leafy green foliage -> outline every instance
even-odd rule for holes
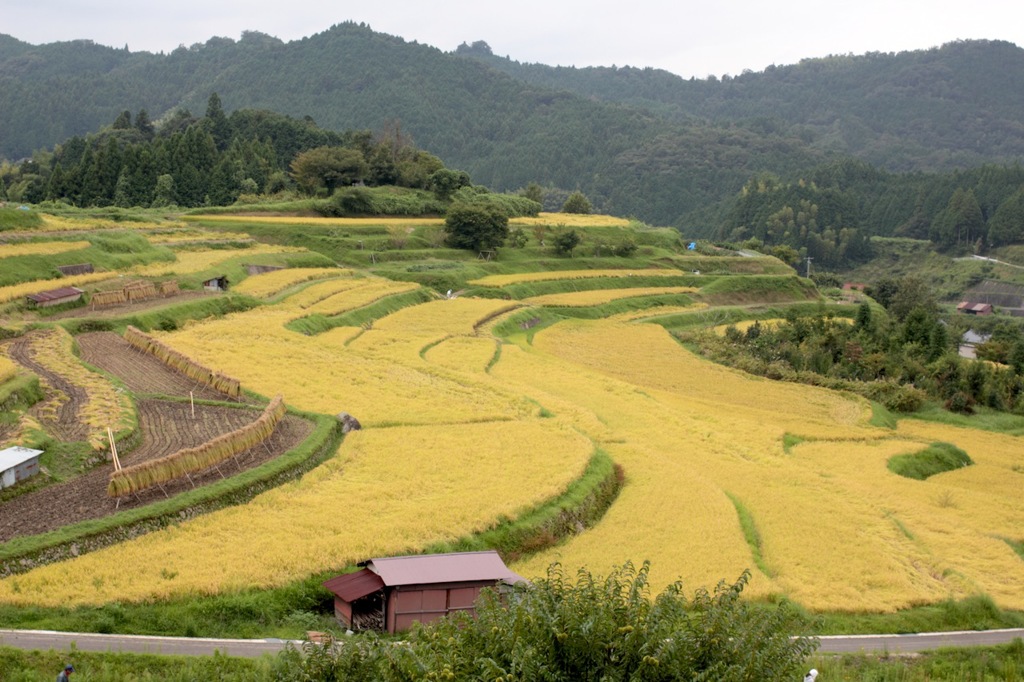
[[[707,237],[723,222],[734,196],[749,179],[769,168],[790,182],[804,177],[820,187],[851,191],[859,205],[862,223],[841,226],[868,233],[926,237],[958,185],[977,184],[977,175],[894,175],[895,170],[940,172],[983,163],[1012,163],[1023,154],[1020,48],[1004,42],[965,41],[926,51],[803,60],[799,64],[731,77],[686,80],[655,69],[563,68],[517,64],[480,48],[449,54],[347,22],[304,40],[287,43],[249,31],[238,41],[218,38],[164,55],[128,52],[83,42],[33,46],[8,37],[3,48],[6,64],[32,64],[32,68],[8,68],[9,86],[0,91],[0,119],[6,124],[0,156],[17,160],[56,144],[74,147],[72,141],[115,121],[102,135],[117,138],[121,147],[139,146],[157,135],[181,135],[198,120],[188,111],[205,111],[203,131],[222,155],[224,111],[237,137],[268,142],[280,170],[299,152],[325,145],[360,148],[370,167],[369,183],[425,187],[434,170],[428,161],[402,157],[411,140],[499,191],[536,185],[555,211],[578,186],[600,210],[639,217],[654,224],[677,225]],[[0,182],[15,201],[36,201],[47,196],[49,172],[82,181],[73,167],[83,159],[76,153],[61,161],[60,174],[46,152],[0,175]],[[220,203],[250,178],[262,190],[270,187],[249,164],[257,155],[231,155],[244,162],[193,168],[216,177],[210,202]],[[164,163],[164,152],[132,160],[117,204],[148,205],[154,165]],[[987,221],[1000,201],[1021,188],[992,176],[972,189]],[[114,192],[120,180],[112,155],[93,152],[95,186]],[[196,200],[192,169],[154,169],[173,176],[182,206]],[[836,157],[847,165],[851,156],[891,171],[814,169]],[[354,140],[328,131],[350,129],[374,130],[383,145],[373,145],[373,134]],[[139,107],[133,126],[123,114]],[[158,133],[150,121],[163,121]]]
[[[863,305],[857,308],[858,321],[853,324],[821,314],[806,316],[791,312],[786,320],[774,326],[755,324],[744,333],[732,328],[722,337],[681,333],[685,339],[697,340],[705,352],[718,361],[770,378],[796,381],[857,392],[893,411],[905,413],[916,411],[929,398],[943,403],[947,410],[968,414],[978,405],[1009,411],[1023,407],[1024,377],[1011,368],[993,367],[985,363],[959,358],[953,351],[952,340],[935,312],[917,304],[900,320],[871,313],[867,318]],[[909,293],[904,296],[897,294],[889,298],[890,310],[902,301],[914,299]]]
[[[870,243],[861,225],[856,202],[851,194],[830,188],[820,188],[814,183],[784,184],[769,175],[751,181],[743,188],[727,221],[719,230],[719,237],[737,241],[752,238],[768,247],[789,247],[789,250],[779,250],[778,255],[792,264],[808,256],[821,266],[834,267],[865,259],[871,256]]]
[[[638,569],[627,563],[602,579],[582,569],[573,579],[557,565],[551,567],[546,578],[526,586],[517,586],[503,596],[489,590],[480,598],[476,620],[462,614],[413,629],[403,647],[373,636],[360,636],[330,650],[285,653],[289,665],[285,680],[501,679],[567,681],[694,679],[728,681],[797,678],[808,655],[817,647],[813,639],[791,636],[797,615],[785,606],[756,608],[739,598],[750,577],[746,572],[734,584],[720,583],[713,591],[699,590],[688,600],[677,582],[651,600],[648,584],[648,563]]]
[[[42,224],[42,219],[39,213],[13,208],[0,207],[0,232],[7,230],[27,230]]]
[[[562,206],[562,213],[581,214],[589,214],[593,212],[593,208],[589,199],[582,192],[577,190],[570,194]]]
[[[499,206],[490,202],[459,202],[453,204],[448,210],[445,220],[448,244],[455,248],[470,249],[475,251],[494,250],[503,245],[508,235],[508,214]]]
[[[936,474],[957,469],[974,463],[965,451],[949,443],[938,442],[932,444],[920,452],[894,456],[887,461],[887,468],[898,475],[917,480],[924,480]]]
[[[340,147],[318,147],[298,154],[291,162],[292,175],[299,187],[308,193],[313,194],[322,189],[330,193],[337,187],[350,185],[363,181],[368,171],[368,165],[363,155],[359,150]]]
[[[570,229],[561,232],[557,234],[554,240],[554,248],[556,253],[561,256],[572,256],[575,249],[581,242],[581,236],[574,230]]]

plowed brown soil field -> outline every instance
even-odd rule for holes
[[[51,531],[72,523],[103,517],[116,511],[141,506],[259,465],[297,446],[312,432],[313,424],[289,414],[279,423],[270,439],[264,443],[220,464],[193,475],[138,494],[121,498],[120,505],[106,496],[111,465],[103,465],[71,480],[18,496],[0,505],[0,543],[16,537]],[[118,453],[124,466],[163,456],[184,448],[195,446],[254,421],[260,414],[260,410],[196,404],[194,416],[190,403],[155,399],[141,399],[137,401],[141,443],[131,451]],[[115,376],[137,395],[153,394],[187,397],[190,390],[198,397],[224,400],[224,396],[175,372],[152,357],[136,350],[116,334],[102,332],[82,335],[77,338],[83,359]],[[60,387],[71,395],[75,387]],[[17,358],[23,365],[29,359]]]
[[[90,364],[117,377],[136,395],[147,394],[188,397],[191,390],[195,398],[227,401],[228,397],[203,384],[197,382],[170,368],[154,357],[135,348],[114,332],[93,332],[75,336],[81,358]]]

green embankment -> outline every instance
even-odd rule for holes
[[[3,267],[0,271],[0,287],[26,282],[61,277],[57,266],[91,263],[96,271],[107,271],[114,273],[136,266],[159,262],[173,262],[174,253],[166,247],[153,246],[140,234],[123,230],[105,232],[89,232],[59,237],[58,241],[87,241],[91,244],[86,248],[49,255],[44,254],[16,256],[3,259]],[[45,238],[49,241],[56,239],[40,233],[40,238]]]
[[[291,321],[284,325],[290,330],[307,335],[316,335],[338,327],[361,327],[407,307],[434,300],[436,296],[433,292],[421,288],[411,291],[387,296],[366,306],[335,316],[327,316],[316,314]]]
[[[83,316],[62,320],[59,324],[73,335],[81,333],[97,331],[115,331],[122,334],[127,326],[134,326],[144,331],[158,330],[169,331],[177,329],[186,321],[219,317],[232,313],[245,311],[262,305],[260,301],[252,297],[235,294],[228,294],[190,300],[182,303],[173,303],[120,317],[105,318],[89,317],[89,309],[82,309]]]

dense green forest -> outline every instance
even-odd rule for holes
[[[1024,50],[1004,41],[961,41],[926,50],[806,59],[795,65],[774,65],[761,72],[686,80],[663,70],[622,67],[572,68],[520,63],[493,55],[484,41],[458,47],[455,53],[478,59],[518,80],[612,102],[623,102],[671,120],[729,122],[763,134],[777,133],[795,135],[817,150],[851,155],[892,171],[944,170],[1019,159],[1024,152],[1020,111],[1024,103]]]
[[[438,158],[413,146],[397,127],[376,138],[368,131],[331,132],[312,123],[265,111],[237,110],[227,117],[216,92],[209,97],[205,115],[197,118],[184,109],[156,127],[143,108],[134,116],[127,110],[98,132],[84,137],[76,136],[17,165],[0,164],[0,198],[33,203],[48,201],[86,207],[224,206],[240,200],[254,201],[285,192],[331,199],[322,210],[354,214],[375,212],[369,204],[361,205],[350,187],[392,187],[431,191],[439,201],[449,200],[458,189],[471,184],[468,173],[447,169]]]
[[[791,183],[815,168],[853,155],[889,172],[944,172],[986,164],[1012,164],[1024,155],[1024,52],[1009,43],[980,41],[950,44],[928,51],[815,59],[731,77],[685,80],[655,69],[612,68],[570,69],[520,64],[496,57],[480,42],[449,52],[375,32],[365,25],[342,23],[311,37],[286,43],[265,34],[246,31],[238,41],[221,37],[165,54],[136,53],[80,41],[34,46],[0,34],[0,157],[15,161],[110,124],[123,110],[146,111],[158,125],[185,111],[201,111],[210,92],[219,93],[226,111],[267,109],[299,120],[310,117],[326,131],[401,129],[414,143],[496,191],[516,190],[534,182],[548,190],[553,208],[574,188],[584,191],[598,210],[635,216],[649,223],[677,226],[694,235],[711,235],[720,227],[736,195],[751,178],[768,171]],[[890,234],[895,223],[861,225],[866,233]]]

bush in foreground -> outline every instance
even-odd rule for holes
[[[555,564],[546,578],[531,585],[519,585],[503,596],[488,591],[481,597],[476,620],[462,614],[414,629],[403,643],[365,634],[326,648],[310,644],[302,654],[293,649],[282,655],[283,680],[410,680],[414,679],[587,681],[592,680],[770,680],[799,679],[806,659],[816,647],[816,640],[790,636],[797,615],[784,605],[771,609],[753,608],[739,598],[750,577],[746,572],[735,584],[720,583],[713,592],[699,590],[687,600],[678,581],[652,600],[649,595],[647,562],[638,570],[628,563],[603,579],[581,569],[573,581]]]

